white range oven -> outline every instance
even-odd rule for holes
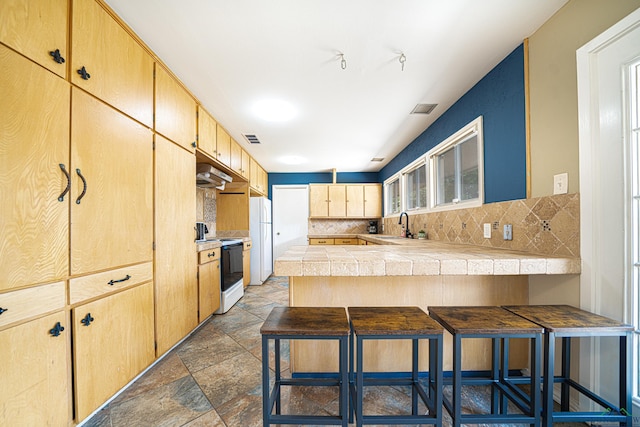
[[[243,243],[241,239],[229,238],[220,239],[222,245],[221,250],[221,266],[220,270],[221,278],[221,303],[220,308],[214,313],[219,314],[224,314],[244,295],[243,272]]]

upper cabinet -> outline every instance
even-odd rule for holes
[[[230,167],[231,159],[231,137],[219,123],[217,126],[217,160],[225,166]]]
[[[266,171],[251,157],[249,159],[249,177],[250,187],[252,191],[252,194],[258,193],[258,195],[268,196],[268,176]]]
[[[3,242],[0,248],[0,291],[44,282],[64,279],[68,274],[68,251],[69,193],[71,168],[69,162],[70,85],[65,81],[4,46],[0,45],[0,62],[4,65],[0,74],[0,156],[0,228]]]
[[[230,165],[231,169],[240,175],[242,175],[242,151],[243,151],[241,147],[235,139],[231,138],[230,141]]]
[[[198,141],[197,145],[200,150],[212,158],[217,159],[217,123],[213,117],[201,106],[198,106],[198,135],[197,139]]]
[[[311,184],[309,187],[310,218],[377,218],[381,217],[381,184]]]
[[[156,73],[155,84],[156,88],[155,123],[155,130],[176,143],[192,152],[195,151],[196,143],[196,115],[197,109],[195,101],[179,83],[161,66],[156,65]]]
[[[242,168],[241,175],[247,180],[251,179],[250,178],[250,156],[248,152],[243,149],[242,152]]]
[[[39,64],[62,77],[66,77],[66,62],[69,58],[67,47],[68,7],[67,0],[1,0],[0,5],[0,14],[3,18],[0,27],[0,41],[23,54]]]
[[[71,162],[72,166],[71,207],[71,274],[75,275],[130,264],[152,260],[153,228],[153,156],[151,131],[82,91],[74,88],[72,94],[72,121]]]
[[[72,14],[71,61],[71,82],[93,94],[148,127],[153,127],[153,59],[131,35],[95,0],[73,0]]]

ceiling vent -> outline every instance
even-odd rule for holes
[[[371,162],[381,162],[385,159],[380,157],[379,157],[375,157],[371,159]]]
[[[244,137],[249,143],[254,144],[259,144],[261,143],[257,136],[254,134],[243,134]]]
[[[437,105],[438,104],[417,104],[410,114],[429,114],[434,110]]]

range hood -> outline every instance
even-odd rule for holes
[[[210,165],[205,163],[198,163],[196,166],[196,186],[202,188],[216,188],[220,190],[224,190],[226,182],[232,182],[232,177]]]

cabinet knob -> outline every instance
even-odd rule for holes
[[[94,318],[89,314],[91,313],[87,313],[87,314],[81,321],[81,322],[83,325],[84,326],[89,326],[94,320]]]
[[[84,66],[82,66],[82,68],[78,70],[77,71],[77,72],[81,77],[83,80],[87,80],[91,77]]]
[[[54,50],[56,51],[50,51],[49,53],[53,58],[53,59],[56,63],[61,64],[65,62],[65,60],[62,56],[59,49]]]
[[[62,326],[61,326],[60,322],[57,322],[54,327],[54,328],[49,331],[50,334],[55,337],[59,336],[62,331],[64,331],[64,327]]]
[[[8,311],[8,310],[9,309],[5,308],[0,307],[0,315],[5,312]]]
[[[192,142],[191,145],[193,148],[196,148],[197,145],[196,142]]]

